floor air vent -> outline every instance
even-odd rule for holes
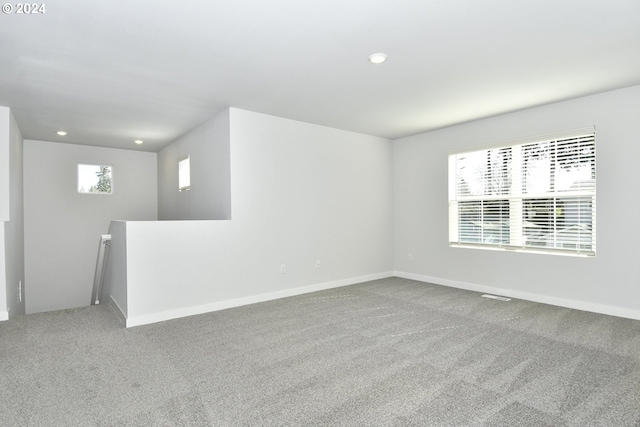
[[[493,299],[503,301],[509,301],[512,299],[504,297],[492,295],[490,294],[484,294],[480,296],[483,297]]]

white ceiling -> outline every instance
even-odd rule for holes
[[[11,108],[25,139],[33,139],[156,151],[228,106],[393,139],[502,113],[609,90],[640,84],[640,0],[213,0],[207,1],[45,0],[46,13],[33,15],[3,14],[0,18],[0,104]],[[388,62],[376,66],[366,61],[369,54],[381,51],[389,54]],[[142,147],[132,144],[137,137],[146,140]],[[65,138],[55,135],[60,128],[69,132]]]

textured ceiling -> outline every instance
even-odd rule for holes
[[[393,139],[498,114],[618,88],[640,84],[640,0],[316,0],[110,1],[60,0],[45,3],[45,14],[0,14],[0,105],[11,107],[25,138],[156,151],[228,106]],[[385,64],[373,65],[367,61],[368,54],[385,51],[390,57]],[[146,140],[142,147],[132,144],[137,137]],[[69,132],[65,138],[55,135],[60,128]]]

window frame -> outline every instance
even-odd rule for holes
[[[596,253],[596,138],[595,126],[450,151],[448,157],[449,247],[460,247],[594,257]],[[539,170],[537,180],[531,178],[538,159],[531,155],[531,150],[547,146],[552,147],[546,160],[548,170],[540,175]],[[504,173],[506,185],[491,185],[498,173]],[[502,163],[494,161],[503,149],[510,154],[503,156]],[[463,178],[461,170],[470,165],[476,165],[472,172],[468,171]],[[476,163],[464,157],[478,156]],[[590,179],[567,180],[586,175]],[[508,209],[501,205],[501,201],[507,201]]]
[[[114,166],[110,164],[84,163],[76,163],[76,190],[78,194],[87,195],[112,195],[114,192]],[[81,182],[81,174],[82,176],[81,167],[84,166],[96,167],[99,169],[103,167],[109,167],[109,180],[110,190],[109,192],[97,191],[82,191]]]
[[[190,155],[188,155],[178,161],[178,191],[181,192],[190,190],[191,186],[190,180],[191,176]],[[182,182],[186,174],[187,183]],[[186,173],[184,170],[186,164]]]

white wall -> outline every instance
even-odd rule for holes
[[[640,239],[640,228],[636,227],[640,205],[637,189],[640,153],[640,144],[636,127],[640,116],[640,86],[636,86],[469,123],[394,141],[393,146],[394,240],[395,268],[399,275],[437,283],[497,293],[560,305],[640,319],[640,265],[636,246]],[[595,124],[597,143],[597,258],[586,258],[454,248],[448,247],[447,158],[449,150],[581,127]],[[413,253],[413,261],[408,261],[408,253]]]
[[[10,213],[10,192],[9,188],[10,184],[9,172],[10,132],[10,110],[6,107],[0,107],[0,223],[2,223],[0,229],[0,321],[8,319],[7,294],[6,269],[5,258],[5,245],[4,226],[3,222],[9,221]]]
[[[9,157],[10,143],[9,141],[11,117],[10,109],[6,107],[0,107],[0,221],[8,221],[10,216],[10,172]]]
[[[111,220],[157,220],[157,154],[151,153],[39,141],[24,140],[24,211],[26,312],[31,313],[89,305],[91,294],[100,235],[106,234]],[[113,181],[114,191],[113,195],[79,194],[77,190],[77,163],[108,164],[113,166]]]
[[[126,221],[112,221],[108,231],[111,236],[110,244],[105,255],[105,265],[103,269],[104,274],[103,279],[103,285],[100,292],[99,299],[101,304],[110,302],[114,304],[125,321],[128,313],[127,296],[127,264],[126,241]]]
[[[23,221],[22,160],[22,136],[9,108],[0,107],[0,320],[7,320],[12,315],[24,313],[24,300],[18,301],[18,282],[24,280]]]
[[[127,289],[127,325],[134,325],[366,280],[390,275],[392,270],[391,197],[391,148],[388,140],[230,108],[231,183],[232,221],[190,221],[126,222]],[[286,274],[280,274],[280,264],[286,264]],[[321,268],[316,268],[316,260],[320,260]],[[211,140],[205,133],[202,140]]]
[[[9,319],[9,313],[7,303],[7,294],[6,290],[7,286],[6,277],[5,250],[4,242],[5,240],[4,231],[4,227],[0,227],[0,321],[4,321]]]
[[[229,110],[225,108],[223,112],[179,139],[158,153],[158,217],[162,220],[195,220],[230,219],[231,215],[229,133]],[[178,162],[190,154],[191,180],[191,188],[187,191],[178,192]]]
[[[7,307],[10,315],[25,314],[25,296],[24,291],[25,287],[24,248],[24,216],[23,193],[23,141],[21,132],[15,120],[11,114],[10,121],[10,144],[9,148],[10,176],[10,220],[4,223],[4,233],[6,268]],[[23,282],[19,295],[18,282]]]

